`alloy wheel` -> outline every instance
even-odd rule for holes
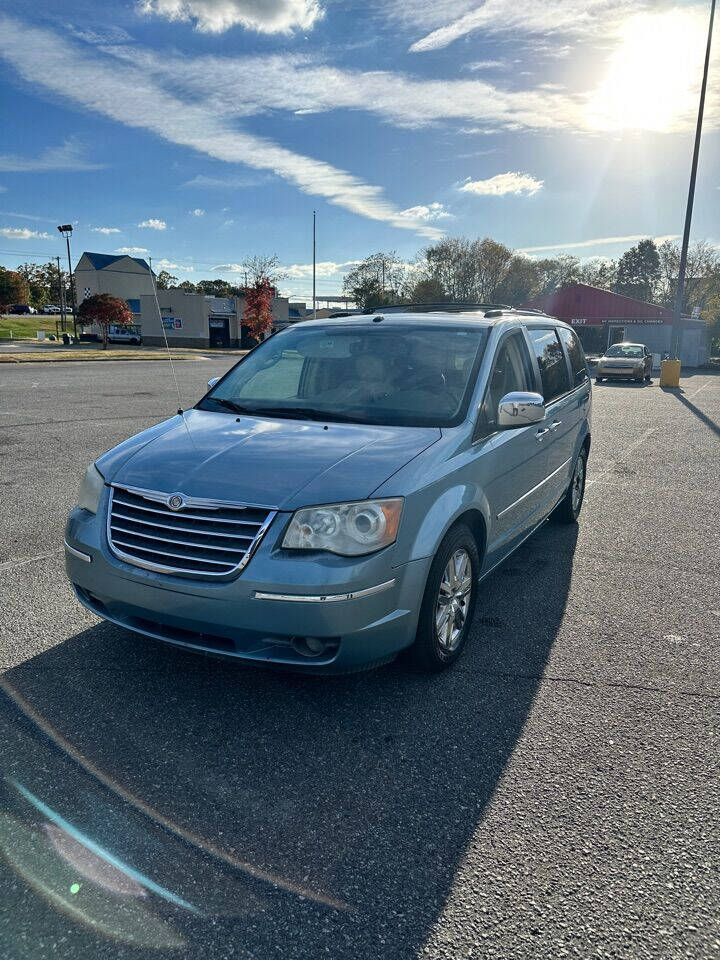
[[[468,552],[463,548],[459,548],[450,557],[444,571],[440,584],[435,612],[436,637],[440,646],[447,654],[452,652],[459,646],[467,616],[470,602],[472,586],[472,564]]]
[[[571,498],[572,508],[574,513],[578,513],[582,500],[584,491],[585,469],[585,463],[584,458],[581,454],[577,459],[572,481],[571,486]]]

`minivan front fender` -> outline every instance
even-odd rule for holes
[[[445,490],[438,497],[436,491],[430,488],[420,491],[406,500],[405,509],[409,513],[402,523],[395,556],[400,563],[434,556],[447,531],[464,515],[474,512],[481,515],[485,531],[489,528],[491,515],[488,502],[481,488],[471,483],[459,483]],[[422,518],[419,524],[405,522],[412,519],[412,515]],[[479,543],[478,548],[482,556],[484,550],[484,544]],[[473,526],[477,530],[477,522]]]

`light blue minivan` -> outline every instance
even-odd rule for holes
[[[485,308],[461,313],[391,313],[300,323],[268,339],[217,380],[196,406],[121,443],[89,466],[66,527],[66,570],[80,603],[99,616],[150,638],[222,656],[316,672],[339,673],[385,662],[405,649],[417,668],[436,672],[454,663],[467,641],[481,580],[550,516],[574,523],[581,509],[591,437],[591,384],[582,348],[572,328],[540,313]]]

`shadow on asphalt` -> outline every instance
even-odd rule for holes
[[[470,647],[450,673],[429,678],[408,673],[401,664],[349,678],[319,679],[250,669],[168,648],[102,622],[7,673],[1,681],[0,722],[5,778],[0,789],[0,850],[16,883],[4,882],[12,957],[33,956],[32,945],[22,943],[28,928],[44,943],[66,936],[74,957],[158,956],[284,958],[417,957],[451,889],[458,867],[522,733],[565,611],[577,539],[577,528],[548,524],[483,584]]]
[[[673,388],[661,387],[661,390],[665,393],[673,396],[706,426],[715,434],[720,437],[720,424],[711,418],[698,407],[683,395],[684,391],[680,388]]]

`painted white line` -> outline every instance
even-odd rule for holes
[[[709,386],[712,381],[708,381],[698,388],[694,393],[689,395],[686,399],[690,399],[696,396],[703,390],[708,386]]]
[[[17,567],[47,559],[53,558],[54,557],[63,550],[63,547],[59,547],[51,552],[27,558],[22,558],[0,562],[0,571]]]
[[[621,456],[610,462],[603,471],[596,476],[586,481],[586,487],[602,479],[610,473],[618,463],[622,462],[652,435],[656,432],[658,428],[648,428],[643,435],[625,449]]]

